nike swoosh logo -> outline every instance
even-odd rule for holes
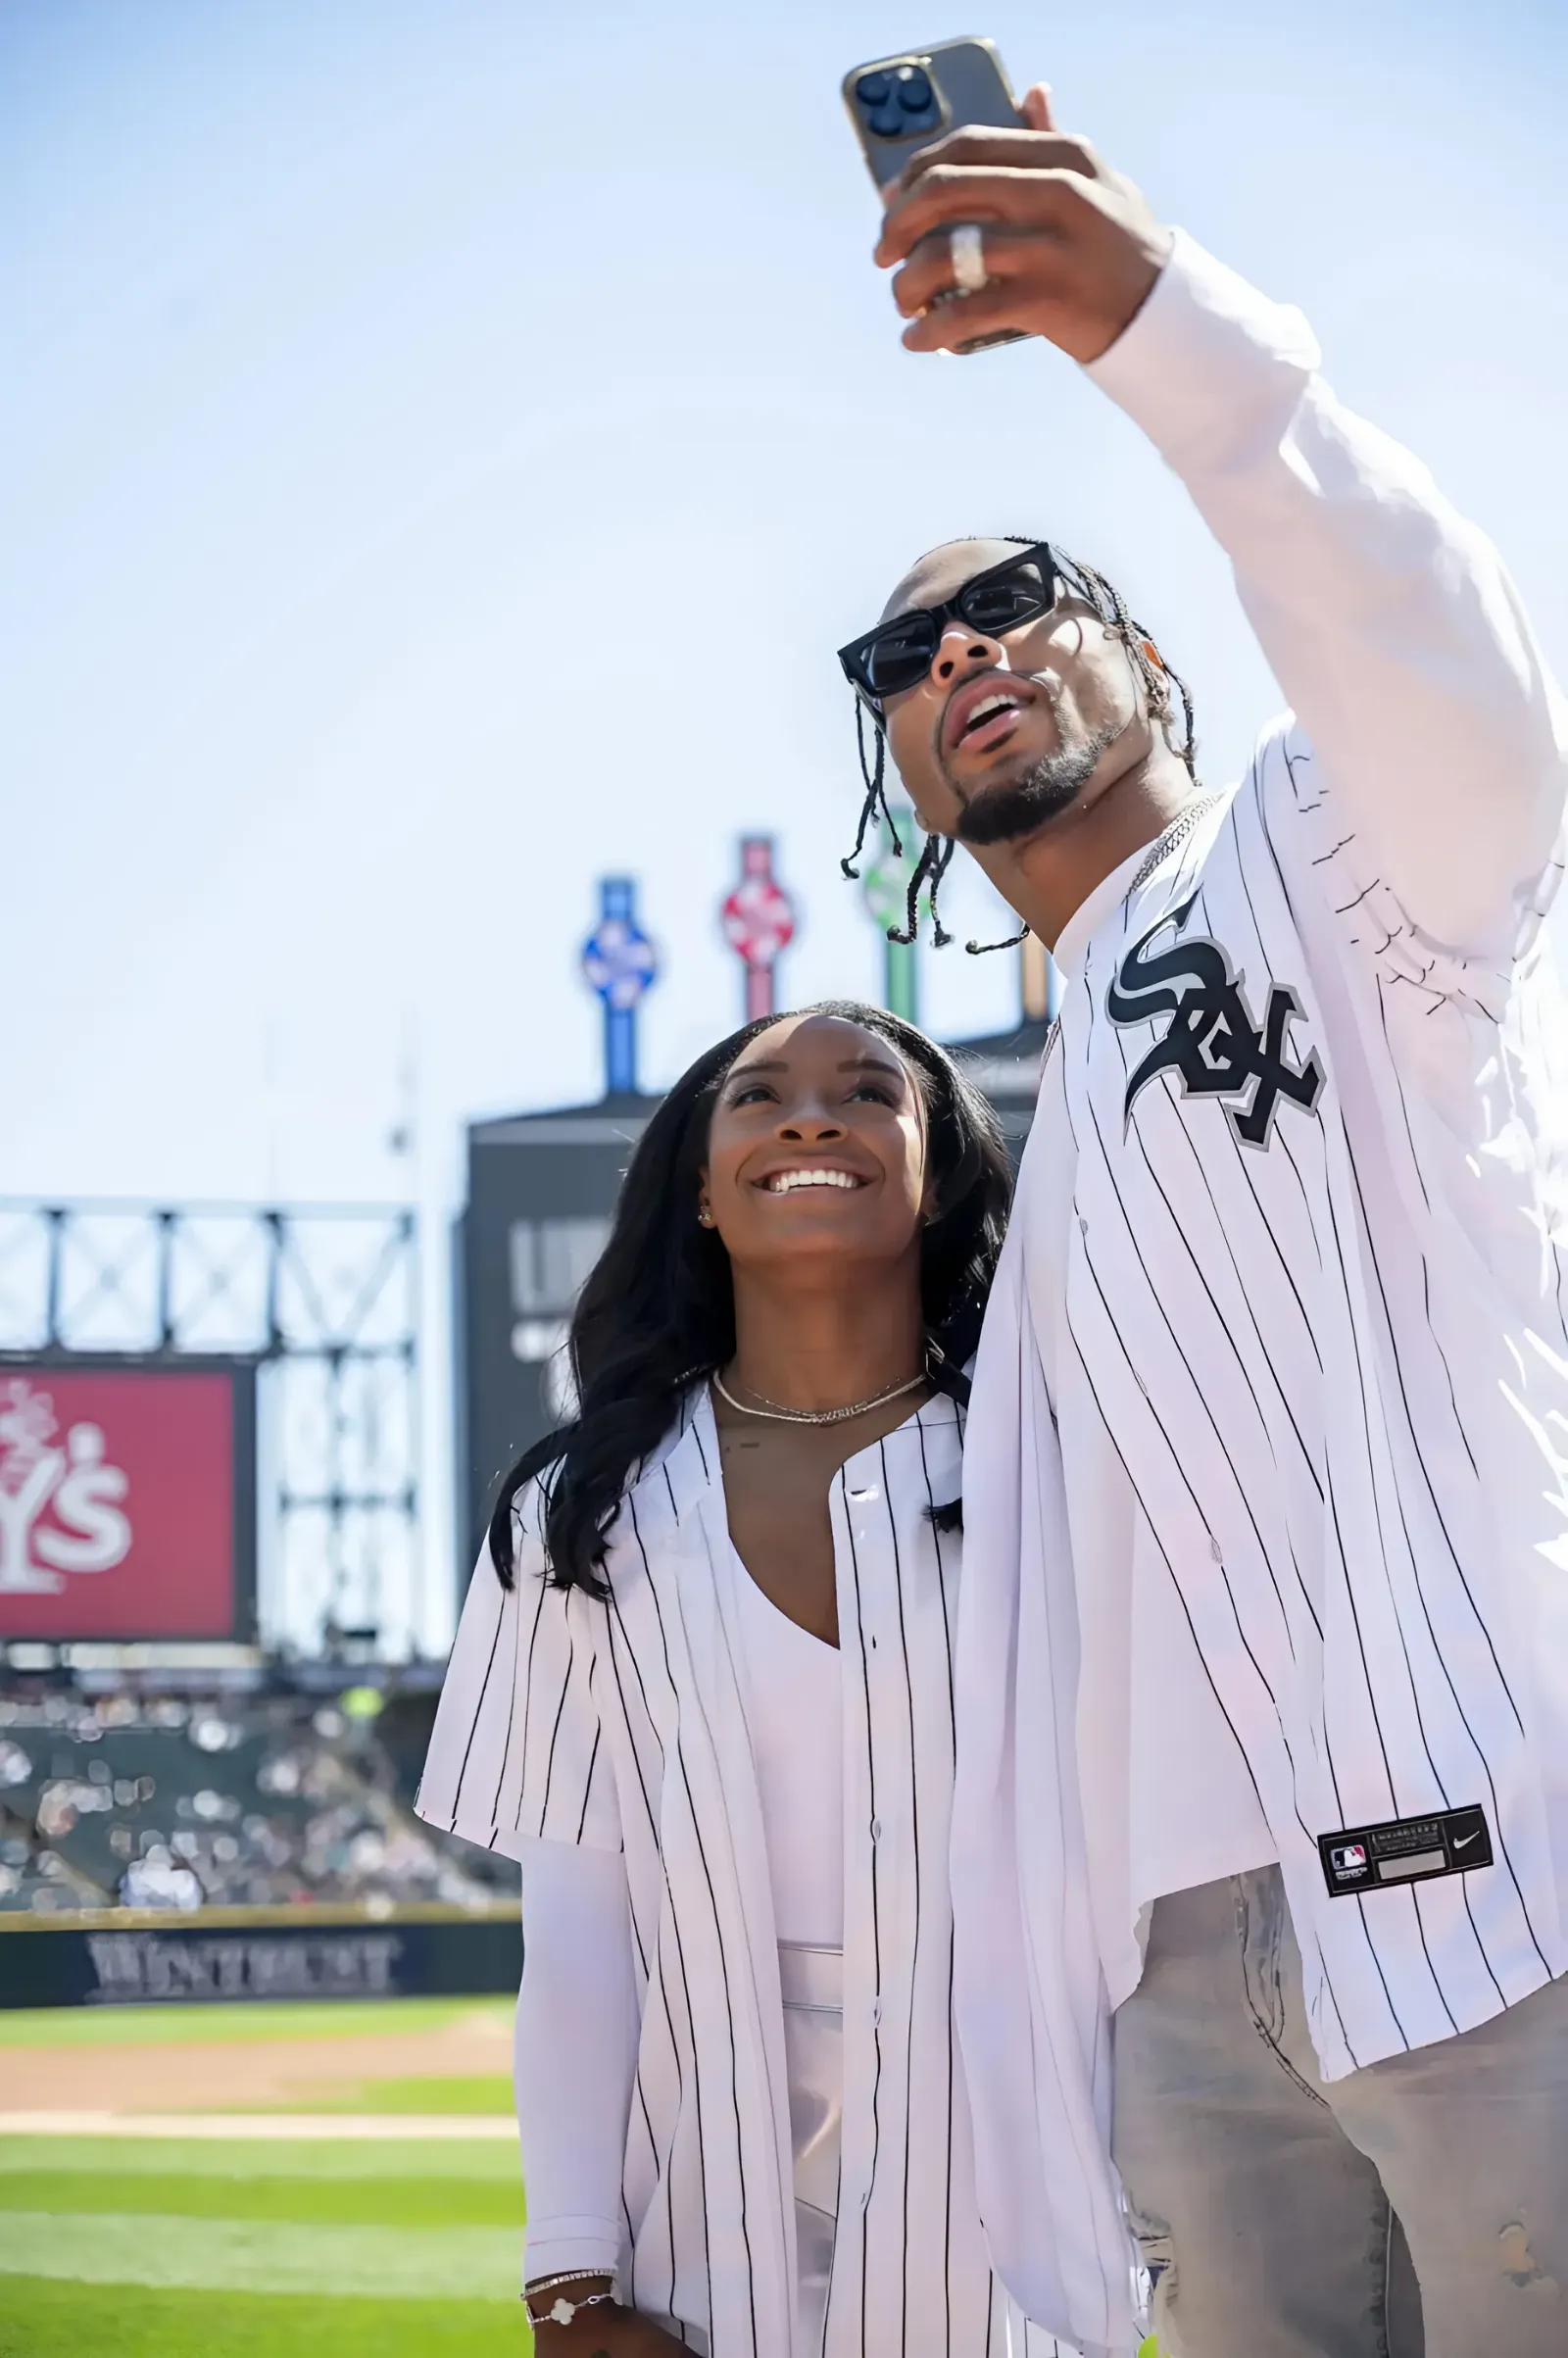
[[[1480,1830],[1475,1830],[1470,1834],[1462,1838],[1452,1838],[1452,1847],[1456,1850],[1471,1843],[1479,1838]]]

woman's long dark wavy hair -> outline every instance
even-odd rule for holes
[[[663,1439],[689,1387],[728,1361],[735,1349],[734,1301],[728,1254],[716,1232],[698,1222],[699,1189],[715,1099],[733,1063],[752,1040],[780,1017],[752,1021],[708,1051],[675,1083],[649,1122],[630,1159],[607,1246],[581,1291],[566,1345],[580,1406],[577,1417],[529,1448],[503,1483],[488,1528],[491,1553],[504,1589],[514,1579],[514,1514],[518,1494],[549,1467],[544,1534],[551,1585],[605,1597],[606,1540],[630,1477]],[[1010,1200],[1011,1172],[999,1126],[987,1102],[944,1051],[911,1026],[881,1008],[833,1000],[801,1012],[837,1017],[879,1035],[895,1049],[914,1076],[924,1101],[932,1213],[921,1235],[921,1291],[928,1378],[935,1388],[966,1404],[969,1387],[962,1371],[976,1347]]]

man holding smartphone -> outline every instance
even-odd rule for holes
[[[994,2261],[1029,2315],[1092,2354],[1124,2352],[1136,2330],[1121,2192],[1150,2277],[1161,2351],[1183,2358],[1386,2358],[1396,2214],[1421,2287],[1426,2358],[1545,2358],[1568,2347],[1568,1046],[1544,920],[1561,874],[1568,724],[1500,561],[1410,458],[1334,400],[1307,325],[1216,264],[1053,119],[1037,89],[1018,129],[955,131],[893,186],[879,252],[917,352],[1023,331],[1058,345],[1154,440],[1230,556],[1246,610],[1293,707],[1234,789],[1199,781],[1187,693],[1109,584],[1046,542],[962,541],[920,559],[844,666],[888,752],[939,852],[964,843],[1063,969],[1064,996],[977,1367],[965,1452],[966,1570],[957,1646],[956,1998]]]

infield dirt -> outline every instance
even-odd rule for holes
[[[476,2080],[510,2071],[512,2031],[504,2015],[477,2007],[447,2022],[415,2029],[318,2038],[231,2040],[195,2035],[180,2042],[8,2047],[0,2056],[1,2102],[6,2110],[71,2110],[125,2112],[198,2111],[286,2105],[308,2112],[316,2100],[343,2094],[359,2085],[401,2080]]]

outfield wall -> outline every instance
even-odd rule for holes
[[[513,1902],[485,1908],[463,1908],[431,1903],[377,1910],[361,1907],[202,1908],[176,1915],[161,1910],[106,1909],[57,1913],[47,1918],[0,1918],[0,2008],[208,2002],[483,1994],[515,1991],[521,1969],[521,1935],[517,1906]]]

